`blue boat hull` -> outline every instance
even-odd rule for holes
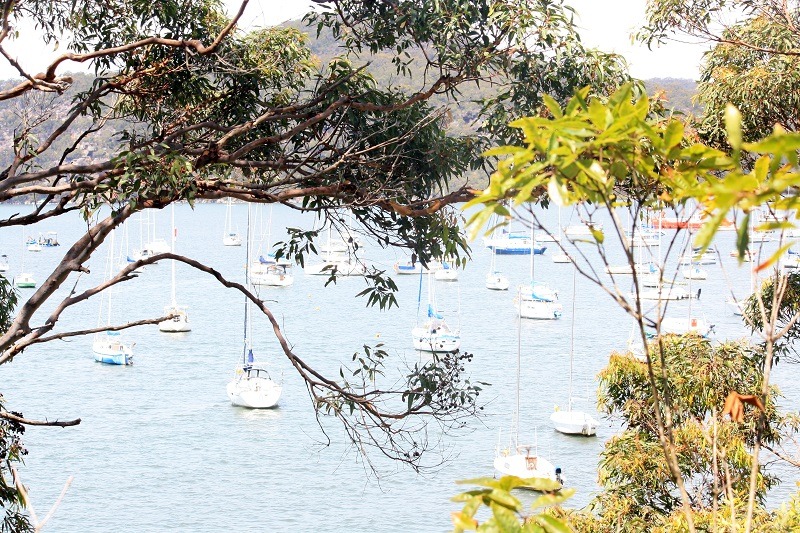
[[[522,248],[498,248],[500,247],[494,249],[495,253],[499,255],[530,255],[531,251],[530,247]],[[533,250],[535,255],[541,255],[545,253],[546,247],[538,247]]]
[[[103,354],[99,354],[95,353],[94,356],[95,361],[106,364],[119,365],[132,365],[132,356],[125,354],[117,354],[113,355]]]

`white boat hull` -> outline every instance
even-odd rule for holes
[[[693,295],[683,288],[674,286],[672,287],[652,290],[640,291],[639,296],[641,300],[654,300],[658,301],[683,300],[692,299]],[[635,299],[636,295],[632,293],[631,297]]]
[[[223,246],[242,246],[242,241],[241,237],[237,234],[228,235],[223,238]]]
[[[494,467],[500,474],[514,476],[525,479],[534,478],[541,478],[556,481],[556,470],[553,464],[543,457],[527,453],[522,453],[510,454],[507,449],[504,454],[502,451],[494,460]]]
[[[496,272],[494,273],[487,274],[485,287],[488,289],[493,290],[508,290],[510,285],[508,278],[500,273]]]
[[[556,302],[550,302],[539,300],[523,300],[517,302],[517,307],[519,314],[522,318],[545,320],[552,320],[561,319],[563,308],[561,304]]]
[[[253,274],[250,276],[250,280],[253,285],[272,286],[283,287],[292,285],[294,281],[294,278],[292,274],[283,274],[271,273],[267,273]]]
[[[265,377],[248,377],[247,373],[242,369],[238,369],[236,377],[228,383],[226,388],[229,399],[233,405],[247,408],[256,409],[274,408],[278,405],[283,387],[270,379]]]
[[[573,411],[555,411],[550,417],[552,423],[555,430],[565,434],[576,435],[592,436],[596,435],[597,421],[587,414],[580,411]]]
[[[661,334],[668,334],[682,335],[687,334],[696,334],[704,337],[708,337],[713,329],[713,325],[708,324],[703,318],[695,317],[686,318],[674,317],[664,317],[661,323]]]
[[[446,268],[434,272],[434,276],[435,280],[442,281],[458,281],[458,271],[452,268]]]
[[[335,269],[337,276],[360,276],[366,273],[366,269],[363,265],[346,261],[329,261],[321,263],[306,266],[304,270],[307,275],[321,275],[330,276]]]
[[[22,273],[14,278],[14,285],[19,288],[36,288],[36,282],[32,275],[28,273]]]
[[[163,321],[159,323],[159,329],[161,332],[172,333],[188,332],[192,330],[190,326],[188,316],[185,310],[180,308],[168,308],[164,311],[166,315],[173,314],[177,314],[174,318]]]
[[[569,255],[562,253],[560,254],[556,254],[552,256],[552,262],[555,263],[569,263],[573,262]]]
[[[421,326],[416,327],[412,329],[412,337],[414,349],[418,351],[437,353],[446,353],[459,351],[460,345],[460,335],[458,331],[451,331],[447,326],[440,323],[437,325],[429,322]]]

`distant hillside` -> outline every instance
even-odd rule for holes
[[[75,73],[73,85],[65,96],[58,97],[50,93],[31,92],[22,99],[0,103],[0,145],[6,148],[0,152],[0,168],[7,166],[13,158],[13,140],[27,123],[32,129],[34,137],[30,139],[34,147],[46,139],[69,112],[75,95],[90,88],[93,80],[91,74]],[[422,89],[425,80],[421,61],[414,61],[411,65],[412,79],[398,76],[389,53],[380,53],[361,59],[362,64],[369,63],[369,70],[380,86],[393,86],[411,91]],[[473,133],[477,127],[475,121],[481,106],[475,102],[492,94],[485,86],[479,87],[473,84],[461,86],[461,102],[448,111],[448,128],[452,135],[463,135]],[[121,124],[108,123],[101,131],[80,142],[74,151],[67,156],[66,162],[83,163],[107,159],[119,150],[121,142],[117,134],[121,129]],[[696,90],[696,82],[685,79],[657,78],[644,81],[648,92],[651,96],[662,90],[667,100],[667,107],[686,114],[700,115],[703,110],[691,102]],[[320,65],[325,65],[330,59],[344,52],[328,31],[324,31],[317,39],[315,29],[304,28],[299,21],[286,23],[309,34],[309,44]],[[55,158],[79,138],[79,134],[92,124],[89,117],[79,117],[65,135],[60,138],[49,152],[55,154],[51,160],[39,159],[37,164],[47,166],[58,164]],[[440,96],[431,100],[433,105],[447,105],[445,97]],[[0,88],[8,88],[16,81],[0,81]]]
[[[652,96],[658,92],[663,91],[665,95],[667,108],[671,108],[684,114],[698,116],[702,114],[703,110],[702,106],[695,104],[693,100],[697,90],[697,83],[693,80],[688,79],[666,78],[655,78],[644,81],[648,94]]]

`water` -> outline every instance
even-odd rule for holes
[[[70,475],[75,480],[46,531],[325,531],[449,531],[450,513],[459,507],[448,499],[463,489],[455,480],[493,475],[492,462],[500,430],[506,442],[514,406],[517,324],[512,292],[493,292],[483,287],[491,256],[479,243],[474,243],[474,258],[456,283],[436,283],[438,306],[462,332],[462,348],[476,356],[468,368],[471,378],[492,383],[480,399],[486,402],[483,417],[458,434],[443,438],[442,451],[450,459],[440,468],[423,476],[385,460],[374,451],[369,455],[377,476],[347,441],[337,420],[315,418],[305,386],[284,358],[265,317],[256,315],[254,326],[257,352],[285,382],[279,410],[251,411],[230,406],[224,389],[241,354],[243,297],[186,266],[178,265],[178,301],[188,306],[193,332],[175,335],[160,333],[154,325],[126,334],[136,342],[134,367],[114,367],[93,363],[90,338],[75,338],[29,348],[11,364],[0,367],[0,384],[9,406],[32,418],[82,418],[76,428],[28,428],[24,438],[30,453],[21,471],[39,515],[44,515]],[[309,277],[296,268],[294,287],[262,290],[297,355],[332,378],[362,345],[382,342],[393,357],[389,372],[420,360],[411,347],[410,331],[417,317],[418,276],[397,276],[400,307],[380,313],[353,296],[366,286],[363,280],[348,277],[324,289],[325,277]],[[585,506],[596,490],[596,464],[604,442],[618,430],[617,422],[600,418],[597,438],[566,437],[551,430],[548,417],[556,404],[567,404],[572,283],[571,265],[551,263],[552,248],[536,262],[537,277],[558,288],[565,315],[560,321],[522,321],[521,442],[538,440],[539,452],[564,469],[570,485],[578,490],[570,505]],[[576,299],[575,395],[589,397],[575,406],[594,414],[595,375],[605,366],[610,351],[625,349],[632,323],[600,288],[579,277]],[[178,251],[205,262],[233,281],[243,281],[246,250],[221,246],[225,205],[177,206]],[[19,271],[21,259],[40,283],[61,254],[86,228],[77,217],[0,231],[0,250],[9,255],[12,273]],[[112,294],[115,322],[158,316],[169,301],[169,264],[153,266]],[[699,307],[716,326],[717,338],[737,338],[747,333],[723,302],[729,293],[719,265],[705,267],[713,279],[692,283],[704,289]],[[92,299],[63,314],[58,330],[96,326],[99,302]],[[727,256],[735,236],[723,233],[718,241],[727,274],[740,296],[747,295],[750,277]],[[63,246],[36,254],[22,251],[23,236],[56,229]],[[311,228],[313,219],[279,206],[275,211],[272,240],[282,239],[285,226]],[[798,367],[781,363],[773,380],[783,387],[785,408],[800,407],[800,394],[790,388]],[[498,257],[497,266],[517,285],[529,279],[529,257]],[[103,248],[93,258],[90,275],[71,279],[59,293],[62,298],[76,281],[80,291],[102,280],[106,254]],[[366,259],[387,268],[405,256],[367,243]],[[796,470],[779,469],[785,483],[773,494],[776,502],[793,492]],[[168,237],[169,213],[157,212],[158,235]],[[233,207],[240,230],[245,228],[246,206]],[[23,206],[0,206],[2,219],[22,210]],[[132,246],[140,241],[136,224],[129,227]],[[674,313],[686,312],[688,303],[673,303]],[[43,322],[56,299],[33,322]]]

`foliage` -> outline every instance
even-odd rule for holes
[[[565,501],[574,494],[574,489],[559,489],[559,483],[548,479],[523,479],[513,476],[504,476],[499,479],[489,478],[482,478],[460,481],[460,484],[476,485],[480,488],[464,492],[453,498],[453,501],[465,503],[463,509],[453,514],[454,533],[462,533],[466,531],[514,533],[568,533],[570,529],[559,516],[560,508],[556,507]],[[524,512],[522,502],[511,493],[516,489],[524,489],[545,492],[531,504],[531,510],[538,510],[547,507],[546,511],[531,515]],[[491,509],[492,516],[481,524],[474,518],[482,506]]]
[[[24,512],[25,503],[22,494],[17,490],[16,481],[12,476],[12,469],[16,463],[20,463],[28,451],[23,447],[21,439],[26,427],[18,421],[0,417],[0,505],[2,509],[0,525],[0,532],[22,532],[32,530],[27,516]],[[4,397],[0,394],[0,412],[5,409]],[[12,415],[21,416],[18,412]]]
[[[800,274],[794,272],[777,277],[773,276],[765,279],[754,293],[750,295],[744,306],[744,314],[747,323],[754,332],[763,330],[765,325],[764,317],[771,321],[775,310],[775,328],[779,331],[786,331],[782,336],[774,341],[774,348],[777,353],[774,358],[775,364],[779,363],[782,356],[789,356],[789,360],[795,360],[798,348],[796,342],[800,336],[800,327],[797,323],[796,315],[800,312]],[[779,302],[777,309],[773,309],[775,302]],[[776,281],[779,294],[776,295]]]
[[[757,466],[760,447],[780,446],[781,430],[794,423],[775,413],[775,390],[768,387],[768,373],[772,363],[774,335],[762,347],[733,342],[714,347],[701,338],[661,336],[645,352],[643,363],[630,356],[614,356],[601,376],[600,407],[624,421],[626,430],[609,442],[602,456],[599,479],[604,488],[593,504],[593,514],[574,513],[570,520],[579,531],[695,530],[728,514],[733,525],[743,522],[746,531],[778,519],[763,510],[763,496],[777,480]],[[579,90],[564,107],[552,98],[544,98],[548,113],[512,122],[524,135],[524,146],[502,146],[487,152],[486,156],[503,157],[484,192],[466,206],[481,206],[469,221],[476,234],[494,214],[507,215],[545,197],[559,205],[592,206],[610,210],[624,206],[638,213],[645,208],[674,210],[685,217],[696,211],[705,215],[706,221],[694,239],[702,249],[710,244],[722,221],[735,210],[745,213],[738,223],[737,247],[741,258],[747,248],[750,213],[766,205],[770,211],[797,209],[799,137],[778,128],[766,138],[750,143],[744,142],[741,116],[733,106],[726,109],[726,139],[732,149],[728,153],[700,143],[694,132],[673,117],[664,117],[645,96],[637,96],[629,85],[608,96],[592,95],[589,89]],[[634,318],[643,334],[647,321],[637,291],[630,295],[600,279],[587,267],[582,273],[603,288]],[[730,392],[752,396],[766,404],[766,411],[748,411],[743,424],[722,420],[722,407]],[[593,228],[594,247],[602,256],[608,235],[617,237],[625,246],[631,268],[635,263],[618,220],[607,233]],[[786,245],[755,268],[768,270],[786,251]],[[765,223],[759,228],[783,230],[794,226],[790,220]],[[798,316],[790,306],[782,316],[784,325]]]
[[[794,28],[790,28],[770,15],[762,14],[726,30],[722,37],[727,41],[716,45],[705,57],[697,98],[704,104],[706,112],[698,127],[702,136],[715,146],[724,146],[726,142],[724,117],[726,105],[733,104],[743,114],[742,135],[744,140],[752,142],[769,135],[776,124],[789,131],[796,131],[800,125],[798,110],[800,103],[800,58],[796,55],[784,55],[779,52],[797,50],[800,43],[800,36]],[[762,49],[773,49],[775,53],[764,53]],[[741,46],[738,42],[747,42],[749,46]]]
[[[789,131],[798,129],[797,99],[799,78],[797,72],[799,34],[797,22],[800,5],[796,0],[654,0],[647,3],[647,25],[638,32],[638,39],[650,45],[672,39],[684,41],[687,37],[714,44],[713,48],[705,55],[697,99],[706,111],[697,128],[703,138],[714,146],[727,149],[725,127],[725,108],[730,103],[740,110],[744,118],[742,125],[744,140],[752,142],[769,135],[776,124]]]
[[[136,279],[127,268],[108,283],[53,302],[54,296],[75,272],[80,272],[111,232],[143,209],[162,208],[175,201],[214,201],[227,197],[255,203],[282,203],[317,215],[322,225],[367,236],[377,245],[403,248],[423,264],[440,257],[462,266],[470,254],[454,205],[474,196],[471,188],[453,186],[468,171],[484,164],[478,153],[493,140],[487,135],[455,136],[448,129],[452,113],[478,86],[490,87],[499,98],[482,102],[486,118],[502,107],[504,120],[536,111],[544,91],[556,87],[569,95],[576,81],[603,89],[627,78],[619,58],[583,48],[572,24],[571,11],[558,0],[399,2],[322,1],[306,19],[318,36],[331,36],[338,50],[325,58],[314,57],[307,32],[294,27],[238,30],[247,0],[233,20],[226,17],[219,0],[143,2],[30,1],[7,4],[8,32],[0,32],[0,50],[10,35],[25,32],[66,51],[38,74],[16,64],[22,78],[0,87],[0,102],[14,111],[3,117],[7,150],[0,155],[0,201],[20,202],[34,198],[34,204],[0,223],[0,227],[21,226],[80,213],[87,221],[85,234],[63,249],[61,261],[0,332],[0,365],[41,343],[88,332],[58,330],[61,313],[113,285]],[[438,422],[437,432],[457,429],[481,410],[477,400],[482,384],[468,379],[469,354],[448,355],[412,368],[396,369],[382,348],[365,348],[350,370],[343,362],[338,377],[322,375],[290,346],[268,306],[245,287],[190,257],[169,255],[243,293],[266,315],[289,363],[304,381],[317,414],[334,416],[359,451],[373,450],[418,469],[438,462],[426,459],[435,445],[424,441],[427,420]],[[275,253],[302,266],[315,251],[320,230],[291,229]],[[368,305],[386,308],[396,305],[396,284],[377,268],[364,276],[367,287],[358,293]],[[365,65],[376,56],[393,66],[394,76],[382,84]],[[92,65],[91,77],[66,75],[65,69],[75,63]],[[357,239],[349,240],[351,255],[360,261]],[[129,270],[165,258],[156,256],[129,266]],[[44,306],[50,313],[45,320],[38,315]],[[123,330],[137,323],[113,325]],[[334,269],[327,283],[337,281]]]
[[[674,446],[694,511],[702,511],[734,501],[746,501],[752,457],[748,450],[752,444],[759,412],[748,408],[742,425],[722,418],[722,407],[729,392],[757,393],[761,390],[763,353],[745,342],[729,342],[716,346],[700,336],[663,336],[651,349],[655,354],[653,368],[664,404],[654,405],[647,365],[628,354],[612,355],[609,364],[600,374],[599,407],[610,416],[620,418],[626,429],[610,440],[601,455],[599,478],[603,491],[593,504],[601,523],[610,525],[623,524],[623,531],[637,531],[673,520],[672,514],[680,510],[681,502],[663,455],[654,409],[671,410]],[[777,430],[781,421],[774,404],[777,390],[773,388],[766,406],[769,431],[761,436],[766,443],[780,440]],[[759,479],[758,497],[762,504],[766,491],[778,481],[774,476],[762,473]]]

